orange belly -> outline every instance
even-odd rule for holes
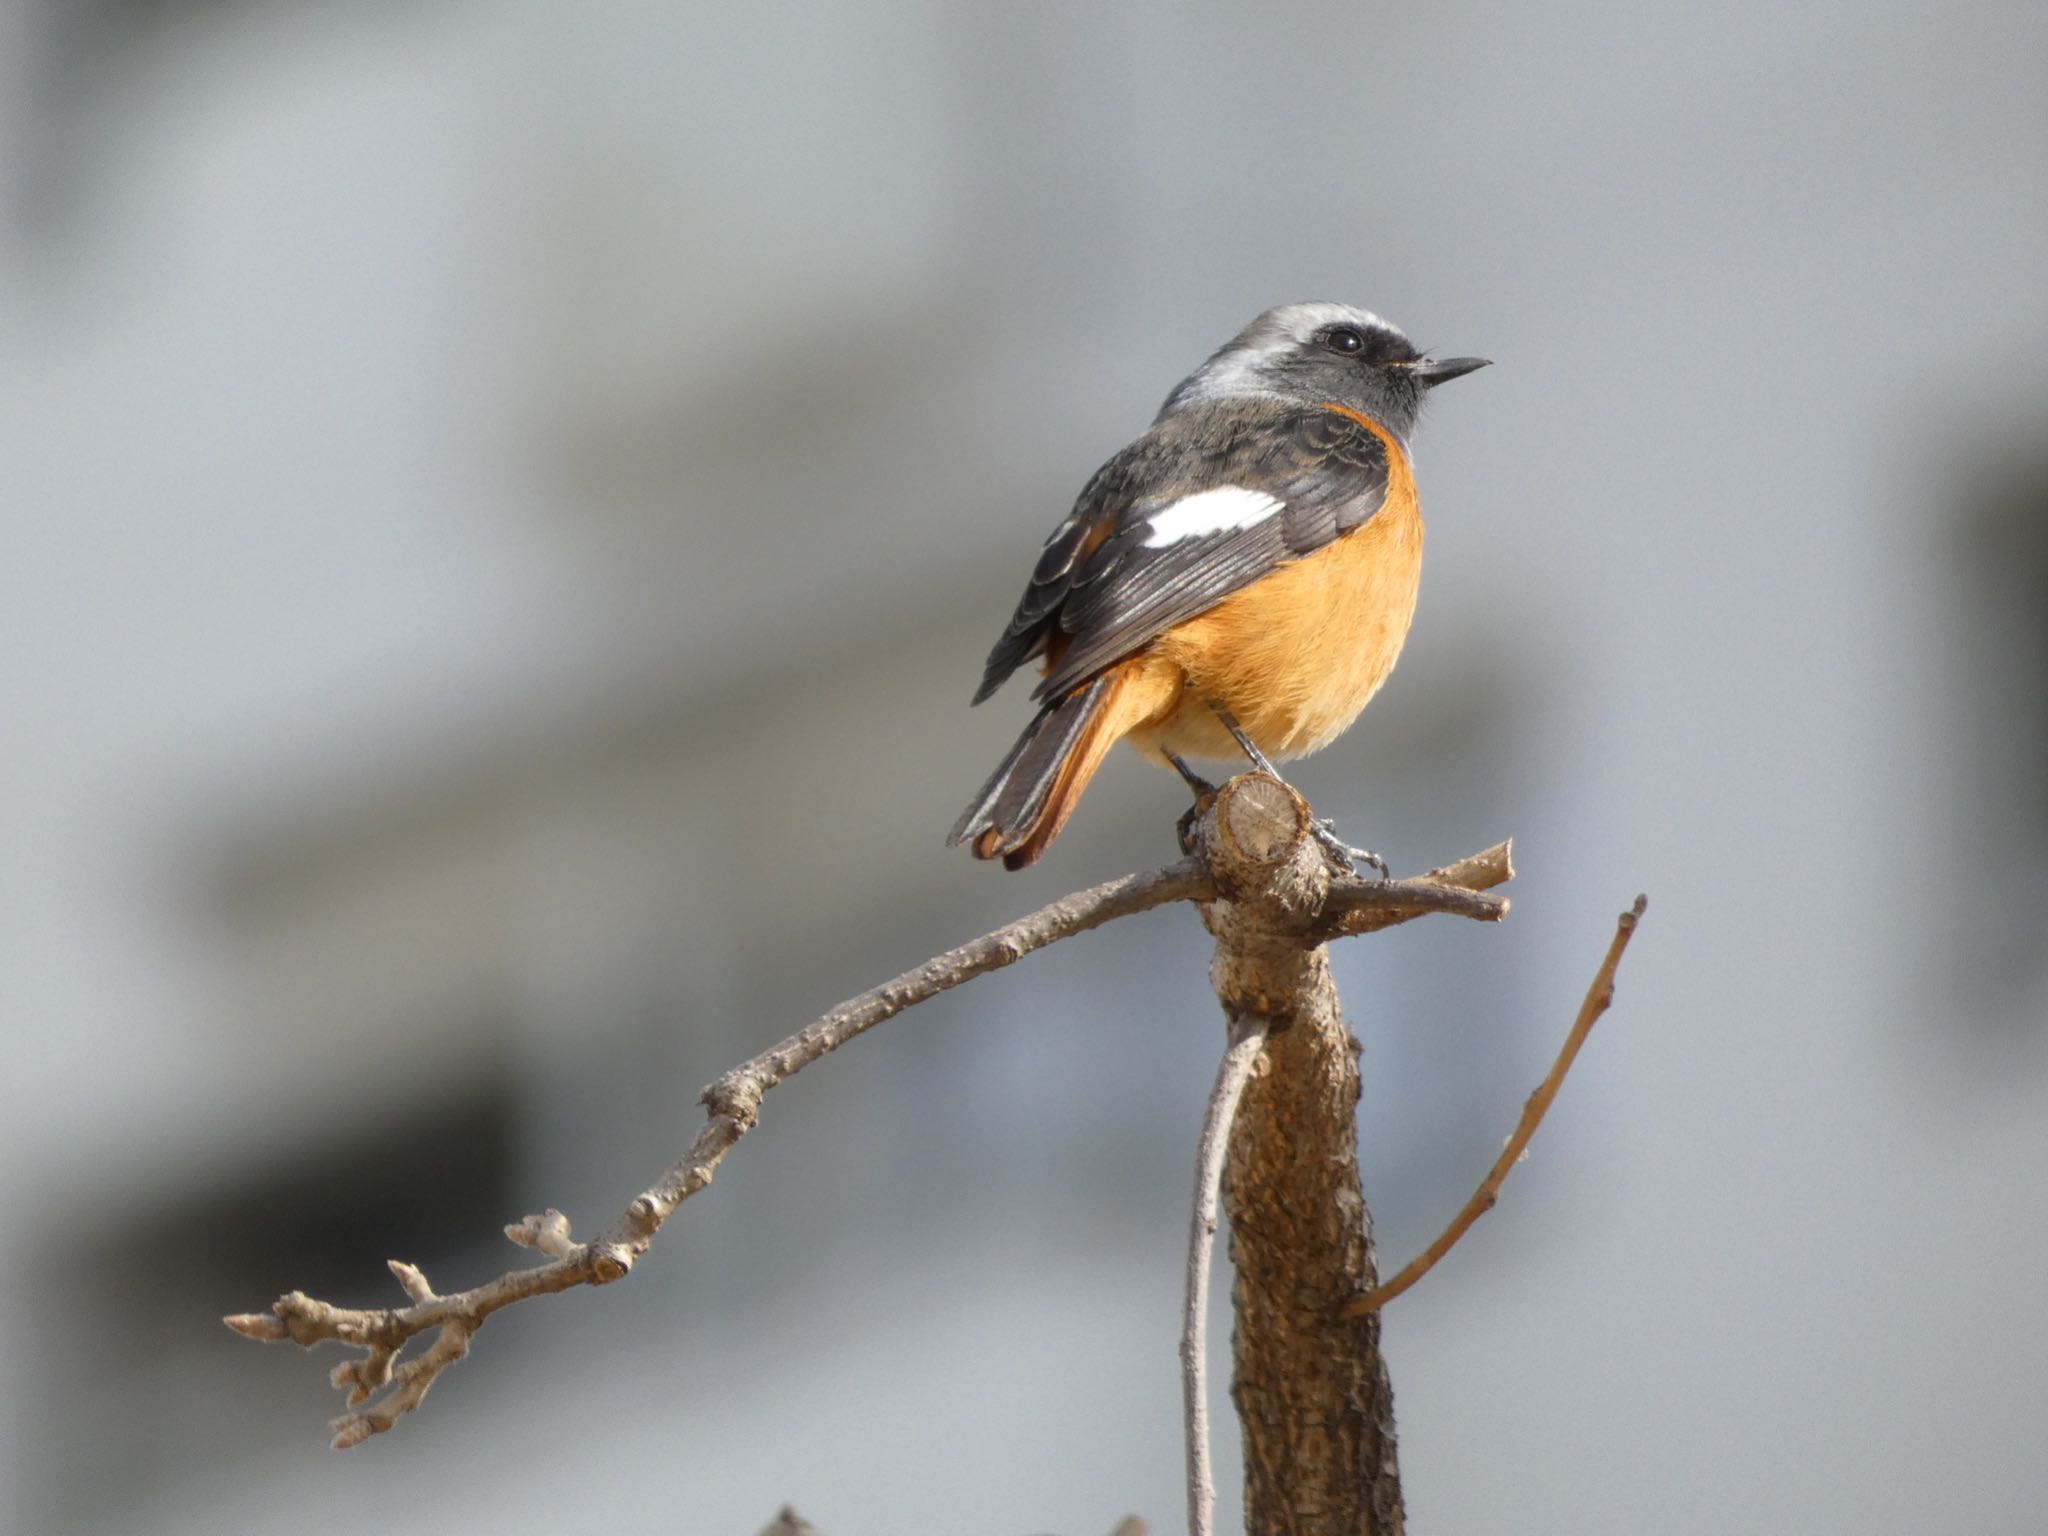
[[[1329,744],[1351,724],[1392,670],[1410,628],[1419,584],[1423,527],[1411,479],[1397,471],[1382,507],[1370,520],[1324,549],[1279,569],[1155,640],[1134,662],[1134,692],[1156,702],[1148,720],[1128,733],[1140,750],[1162,761],[1164,753],[1221,760],[1242,754],[1207,702],[1221,702],[1269,757],[1279,760],[1302,756]]]

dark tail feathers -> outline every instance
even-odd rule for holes
[[[1033,861],[1052,840],[1032,841],[1047,818],[1050,798],[1072,753],[1081,743],[1096,712],[1114,682],[1104,676],[1055,703],[1047,704],[1010,750],[955,825],[947,840],[950,847],[970,840],[974,856],[986,859],[1003,855],[1006,866],[1015,870]]]

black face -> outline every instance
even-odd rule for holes
[[[1336,356],[1370,367],[1412,363],[1419,360],[1421,354],[1403,337],[1379,328],[1337,322],[1319,329],[1312,338],[1314,345]]]
[[[1345,406],[1363,412],[1403,437],[1411,430],[1418,415],[1423,388],[1411,371],[1422,355],[1405,337],[1388,328],[1339,320],[1316,328],[1307,339],[1272,351],[1259,369],[1269,382],[1286,393]]]

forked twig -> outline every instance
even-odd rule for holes
[[[305,1347],[332,1340],[364,1351],[329,1374],[352,1411],[330,1422],[335,1448],[344,1450],[388,1429],[420,1403],[441,1371],[466,1354],[471,1336],[493,1312],[531,1297],[622,1279],[681,1203],[707,1186],[725,1155],[755,1125],[764,1093],[833,1050],[907,1008],[1062,939],[1169,902],[1212,897],[1214,884],[1199,860],[1187,859],[1151,872],[1130,875],[1069,895],[838,1006],[795,1034],[717,1078],[700,1096],[709,1117],[687,1153],[636,1198],[607,1230],[588,1243],[573,1241],[567,1217],[552,1209],[505,1227],[507,1237],[548,1257],[546,1263],[513,1271],[467,1291],[436,1296],[418,1269],[395,1260],[390,1265],[413,1305],[382,1309],[344,1309],[293,1290],[267,1311],[227,1316],[223,1321],[242,1336],[266,1342],[289,1340]],[[395,1363],[409,1341],[431,1329],[437,1337],[417,1358]]]
[[[417,1268],[394,1260],[391,1266],[411,1304],[381,1309],[342,1308],[293,1290],[264,1311],[224,1318],[235,1332],[260,1341],[337,1342],[362,1352],[329,1374],[351,1411],[332,1421],[333,1445],[344,1449],[385,1431],[418,1406],[442,1371],[466,1354],[473,1336],[490,1315],[516,1302],[581,1286],[609,1284],[626,1276],[679,1205],[709,1185],[720,1162],[755,1125],[765,1093],[823,1056],[917,1003],[1013,962],[1038,949],[1127,915],[1184,899],[1212,906],[1220,895],[1217,876],[1201,856],[1072,894],[841,1004],[796,1033],[717,1078],[700,1096],[708,1117],[689,1149],[593,1240],[576,1241],[565,1216],[553,1208],[504,1227],[508,1238],[543,1255],[544,1261],[453,1294],[437,1295]],[[1309,946],[1340,934],[1368,931],[1436,912],[1495,922],[1507,912],[1507,900],[1487,890],[1512,876],[1505,843],[1419,879],[1387,882],[1339,880],[1329,884],[1327,904],[1288,921],[1285,942]],[[409,1360],[398,1358],[414,1338],[432,1332],[430,1345]]]
[[[1613,1002],[1616,970],[1648,902],[1640,895],[1629,910],[1618,917],[1616,931],[1570,1031],[1550,1071],[1525,1103],[1521,1118],[1483,1182],[1442,1234],[1393,1278],[1345,1305],[1341,1315],[1356,1318],[1376,1311],[1421,1280],[1480,1217],[1495,1204],[1507,1176],[1523,1155],[1595,1022]]]

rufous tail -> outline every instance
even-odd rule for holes
[[[1136,701],[1130,664],[1110,671],[1041,710],[962,815],[948,838],[949,845],[968,842],[976,858],[1002,858],[1007,869],[1021,869],[1040,858],[1060,833],[1110,748],[1136,723],[1128,706]]]

